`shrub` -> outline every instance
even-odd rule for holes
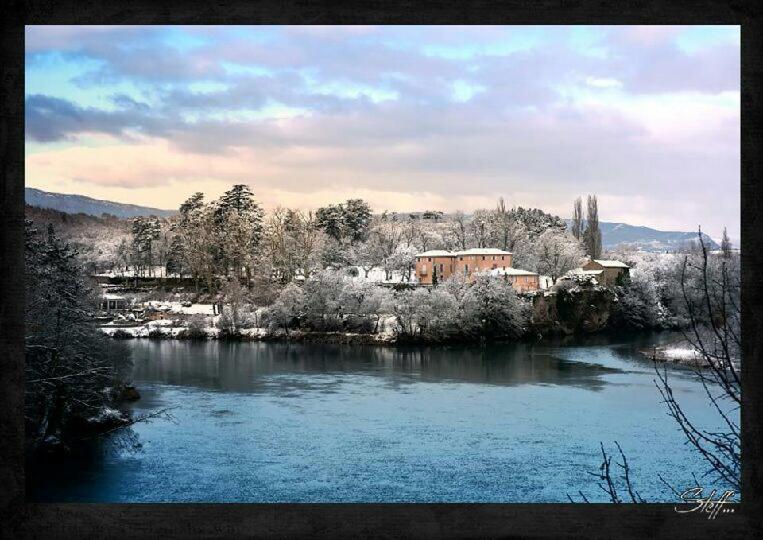
[[[205,330],[206,326],[207,326],[205,317],[200,315],[194,315],[189,318],[185,328],[178,332],[177,337],[178,339],[199,340],[206,340],[208,336]]]
[[[133,339],[134,335],[126,331],[121,329],[117,329],[116,331],[111,334],[111,337],[115,339]]]

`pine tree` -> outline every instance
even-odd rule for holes
[[[351,199],[346,201],[344,207],[343,218],[346,230],[349,236],[351,244],[363,240],[367,235],[370,226],[372,215],[371,208],[366,202],[361,199]]]
[[[318,227],[324,230],[326,234],[337,241],[341,241],[345,235],[344,208],[342,204],[334,205],[333,204],[328,206],[319,208],[316,212],[316,216]]]
[[[371,207],[361,199],[351,199],[342,204],[332,205],[319,208],[316,213],[317,225],[331,237],[340,242],[347,240],[352,244],[365,239],[370,228],[372,217]]]
[[[259,250],[262,238],[264,213],[260,205],[256,202],[249,186],[242,184],[235,185],[217,200],[213,211],[214,221],[213,235],[215,240],[215,254],[224,274],[229,275],[230,268],[234,268],[234,275],[239,279],[243,278],[242,269],[247,273],[247,284],[252,272],[252,264]]]

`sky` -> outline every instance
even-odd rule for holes
[[[574,198],[597,193],[600,219],[671,230],[696,230],[698,225],[715,238],[727,225],[731,239],[740,237],[740,35],[739,26],[481,26],[188,26],[30,26],[26,28],[25,146],[26,186],[160,208],[175,208],[196,190],[215,198],[236,183],[248,183],[265,207],[313,208],[355,197],[366,199],[376,211],[471,210],[494,207],[500,195],[511,205],[539,208],[569,218]]]

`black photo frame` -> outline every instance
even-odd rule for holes
[[[761,138],[761,54],[763,38],[760,3],[744,1],[659,2],[647,0],[627,3],[541,0],[492,2],[478,1],[369,2],[354,6],[306,0],[201,3],[186,1],[119,0],[110,2],[37,0],[8,2],[3,9],[0,135],[0,160],[2,167],[0,250],[2,281],[0,288],[0,356],[3,386],[0,395],[2,471],[0,475],[3,537],[225,537],[405,537],[426,538],[449,537],[659,538],[706,537],[733,538],[754,537],[763,514],[760,500],[761,472],[760,396],[763,379],[760,361],[763,344],[763,287],[760,280],[763,258],[759,249],[763,224],[763,196],[759,180],[762,171],[756,150]],[[699,513],[678,514],[672,504],[123,504],[33,504],[25,501],[22,410],[24,391],[24,263],[23,259],[24,189],[24,26],[34,24],[118,24],[147,24],[394,24],[718,24],[741,25],[742,47],[742,128],[741,145],[743,329],[744,352],[742,425],[743,487],[740,504],[732,505],[734,511],[711,520]]]

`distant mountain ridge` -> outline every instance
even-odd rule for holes
[[[119,203],[91,198],[86,196],[48,192],[34,188],[26,187],[25,192],[25,200],[28,205],[44,208],[48,208],[72,214],[81,213],[96,216],[100,216],[105,213],[121,218],[128,218],[153,215],[160,217],[168,217],[176,213],[176,211]]]
[[[629,225],[625,223],[605,222],[599,222],[602,235],[602,244],[605,249],[612,249],[619,246],[656,252],[676,250],[692,242],[696,242],[698,238],[696,231],[689,232],[675,231],[661,231],[649,227]],[[703,240],[709,249],[714,250],[720,249],[719,244],[706,234],[702,232]],[[569,230],[572,219],[565,219]]]

